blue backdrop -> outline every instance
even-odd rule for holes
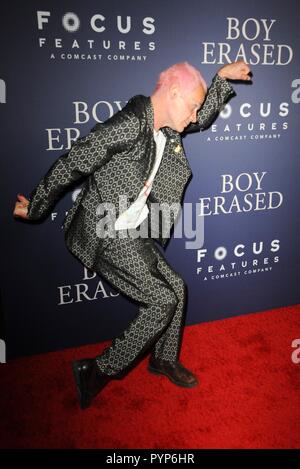
[[[25,2],[7,2],[2,7],[0,35],[1,41],[0,103],[2,141],[1,150],[2,195],[1,200],[3,227],[1,231],[3,252],[1,293],[4,316],[1,320],[8,358],[54,350],[108,339],[120,333],[137,312],[137,307],[119,295],[106,283],[92,272],[87,272],[65,247],[61,225],[77,191],[68,193],[57,205],[47,220],[42,223],[29,223],[14,219],[12,215],[16,194],[20,192],[28,196],[54,161],[69,149],[72,139],[85,135],[98,122],[104,121],[124,105],[135,94],[151,95],[160,71],[177,62],[188,61],[200,69],[208,84],[221,65],[240,59],[248,61],[253,73],[253,84],[234,83],[235,95],[209,130],[184,137],[184,147],[194,175],[185,194],[185,202],[190,203],[195,217],[204,216],[204,244],[201,249],[187,249],[186,237],[172,239],[165,253],[172,266],[182,275],[189,287],[187,325],[299,303],[299,112],[300,90],[299,59],[299,30],[296,18],[296,2],[265,1],[239,2],[235,0],[203,2],[188,0],[180,5],[171,0],[157,1],[64,1],[59,2],[30,0]]]

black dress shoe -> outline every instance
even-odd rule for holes
[[[91,403],[92,398],[96,396],[112,378],[108,375],[105,374],[100,371],[94,359],[81,359],[83,360],[74,361],[72,364],[73,372],[77,388],[78,396],[81,409],[85,409],[89,407]]]
[[[150,357],[148,368],[149,371],[155,374],[161,374],[166,376],[176,385],[190,388],[195,386],[199,384],[197,377],[191,372],[184,367],[181,363],[177,361],[173,363],[163,360],[156,359],[152,356]]]

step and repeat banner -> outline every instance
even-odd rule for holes
[[[225,64],[242,59],[250,65],[253,75],[252,83],[233,83],[236,96],[229,101],[211,127],[206,131],[185,136],[183,142],[193,176],[185,193],[186,208],[193,213],[195,228],[201,220],[204,225],[204,244],[191,243],[190,234],[183,230],[183,236],[171,239],[165,252],[168,261],[188,284],[187,325],[299,303],[300,224],[299,217],[300,132],[299,127],[300,78],[299,59],[300,47],[297,2],[265,1],[240,2],[236,0],[201,2],[197,0],[175,1],[71,0],[54,1],[29,0],[5,2],[1,5],[1,28],[0,109],[1,117],[2,233],[1,332],[8,358],[39,353],[106,340],[120,333],[137,313],[137,306],[120,295],[100,277],[85,268],[67,249],[64,243],[62,223],[85,181],[65,194],[45,221],[35,223],[14,219],[12,214],[17,192],[28,196],[56,159],[67,152],[74,140],[87,134],[97,122],[103,122],[124,106],[136,94],[151,95],[160,71],[177,62],[187,61],[199,69],[209,85],[217,70]]]

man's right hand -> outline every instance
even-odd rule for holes
[[[25,219],[29,219],[28,214],[28,210],[29,200],[24,196],[20,194],[17,195],[18,200],[15,204],[15,209],[14,207],[13,215],[16,217],[20,217]]]

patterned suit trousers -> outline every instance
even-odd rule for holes
[[[152,238],[123,238],[116,237],[102,253],[96,270],[97,274],[107,280],[115,289],[139,304],[139,310],[137,315],[122,334],[113,340],[111,346],[105,349],[103,353],[95,359],[100,371],[112,376],[121,375],[128,370],[147,352],[151,351],[156,358],[166,360],[173,363],[178,359],[180,350],[184,320],[186,285],[180,276],[169,265]]]

